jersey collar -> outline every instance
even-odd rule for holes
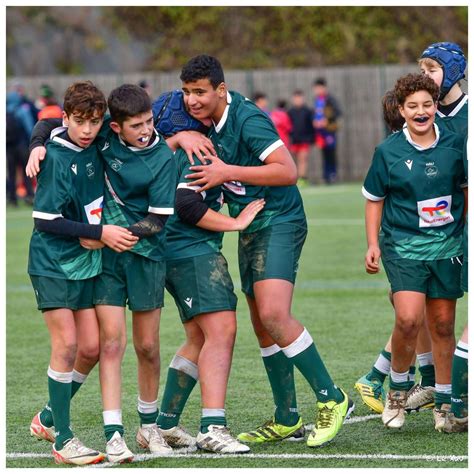
[[[427,147],[423,147],[415,143],[412,139],[408,130],[406,123],[405,123],[403,127],[403,132],[405,136],[407,141],[416,149],[419,151],[427,150],[436,147],[439,141],[440,136],[439,131],[438,125],[434,122],[435,136],[436,136],[435,140],[431,145]]]
[[[52,130],[50,137],[51,140],[62,145],[63,146],[77,152],[81,152],[85,149],[73,143],[58,136],[59,135],[68,130],[68,128],[64,126],[61,127],[58,127]]]
[[[447,115],[443,114],[441,111],[437,110],[437,115],[442,118],[451,117],[455,116],[458,113],[468,100],[468,96],[466,94],[463,98],[455,108]]]
[[[228,90],[227,92],[227,105],[225,109],[222,117],[217,125],[213,122],[214,127],[216,132],[217,132],[218,134],[225,124],[228,116],[230,105],[232,101],[232,98]]]

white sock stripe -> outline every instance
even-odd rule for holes
[[[54,380],[54,381],[66,384],[68,383],[72,383],[73,377],[73,371],[64,373],[55,371],[50,367],[48,367],[48,372],[47,370],[48,377]]]
[[[457,348],[458,348],[467,352],[468,350],[468,344],[469,343],[461,341],[458,341]]]
[[[427,353],[417,354],[417,359],[419,363],[420,368],[421,367],[429,365],[433,365],[433,357],[432,352],[425,352]]]
[[[441,393],[447,394],[451,394],[452,392],[452,385],[450,384],[441,384],[435,383],[435,388],[436,392]]]
[[[396,383],[403,383],[408,381],[409,371],[408,371],[401,373],[395,372],[392,368],[390,371],[390,376],[392,381]]]
[[[72,380],[75,382],[82,384],[84,383],[87,378],[88,374],[83,374],[75,370],[73,370]]]
[[[185,373],[196,380],[198,380],[198,368],[196,364],[182,356],[176,354],[173,358],[170,364],[170,368],[181,371]]]
[[[466,351],[461,350],[457,348],[456,349],[454,353],[455,356],[465,359],[468,359],[468,352]]]
[[[146,414],[157,412],[158,408],[158,401],[157,399],[151,402],[148,402],[141,400],[139,396],[137,399],[138,400],[137,407],[139,413]]]
[[[122,425],[122,411],[121,409],[117,409],[115,410],[111,410],[103,411],[103,417],[104,425]]]
[[[285,355],[289,358],[294,357],[302,352],[310,346],[313,342],[312,336],[308,332],[305,327],[303,331],[298,338],[286,347],[282,348]]]
[[[225,410],[224,408],[220,409],[213,409],[203,408],[202,411],[202,417],[225,417]]]
[[[282,349],[276,344],[273,345],[268,347],[262,348],[263,347],[260,348],[261,356],[264,357],[269,357],[281,351]]]
[[[409,373],[408,376],[408,380],[410,381],[414,381],[415,379],[415,374],[413,374]]]
[[[387,358],[382,355],[384,354],[380,354],[375,363],[374,366],[377,370],[384,374],[389,374],[390,372],[391,366],[391,362]]]

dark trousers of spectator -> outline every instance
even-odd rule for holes
[[[34,195],[33,187],[30,179],[26,175],[25,169],[28,158],[28,148],[22,143],[20,144],[7,144],[6,148],[7,164],[7,171],[8,175],[7,180],[7,201],[12,204],[17,204],[17,196],[16,192],[17,184],[16,179],[18,166],[21,167],[24,185],[27,193],[27,197],[31,199]]]
[[[335,182],[337,176],[336,147],[326,147],[322,149],[323,167],[323,178],[326,184],[331,184]]]

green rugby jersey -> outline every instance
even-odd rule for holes
[[[172,152],[165,142],[164,138],[157,134],[153,142],[143,149],[129,146],[115,133],[110,128],[105,139],[99,148],[100,153],[104,160],[105,168],[104,210],[103,215],[104,223],[127,227],[145,218],[150,213],[166,215],[171,215],[174,211],[174,200],[176,184],[176,167]],[[156,261],[164,261],[165,243],[164,232],[160,232],[148,238],[141,239],[130,251]]]
[[[437,112],[435,121],[441,129],[446,129],[464,136],[467,136],[468,130],[468,97],[466,94],[461,101],[451,113],[445,115],[438,110]]]
[[[464,196],[462,188],[467,184],[463,166],[464,138],[460,135],[444,130],[440,131],[435,123],[436,141],[429,149],[421,149],[413,143],[406,128],[390,136],[376,148],[371,166],[366,177],[362,191],[366,198],[373,201],[384,201],[380,240],[382,255],[385,260],[400,258],[419,260],[436,260],[462,255],[462,243]]]
[[[228,105],[219,123],[212,126],[209,136],[213,142],[218,156],[227,164],[242,166],[264,166],[264,161],[269,154],[283,144],[270,118],[252,102],[236,92],[229,92],[227,96]],[[305,219],[303,204],[297,185],[287,186],[257,186],[233,181],[222,184],[230,215],[235,218],[248,203],[259,198],[264,198],[266,202],[265,206],[252,223],[244,232],[249,233],[279,222],[290,222]]]
[[[42,161],[33,208],[33,218],[52,220],[61,217],[78,222],[93,224],[101,224],[104,184],[103,163],[94,144],[84,149],[60,137],[66,129],[62,127],[53,130],[50,141],[46,145],[48,158]],[[88,250],[80,246],[78,238],[59,235],[38,231],[34,229],[31,239],[29,251],[28,274],[33,275],[72,280],[88,279],[95,276],[101,272],[101,250]]]
[[[176,213],[168,219],[165,227],[166,235],[166,253],[167,259],[177,259],[197,256],[221,251],[222,246],[223,232],[216,232],[201,228],[195,225],[187,223],[180,219],[178,215]],[[184,178],[186,175],[192,173],[189,168],[191,165],[186,154],[183,150],[179,149],[175,154],[175,158],[177,166],[178,184],[177,188],[197,189],[185,185],[192,180]],[[217,212],[221,209],[223,202],[223,195],[221,187],[217,186],[206,191],[201,192],[205,203],[210,209]]]

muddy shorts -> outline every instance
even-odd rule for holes
[[[94,301],[95,305],[107,305],[125,307],[126,303],[131,311],[148,311],[163,307],[166,265],[164,261],[154,261],[143,256],[129,251],[118,253],[105,247],[102,251],[102,273],[95,278]]]
[[[280,279],[289,281],[294,284],[297,272],[299,259],[307,233],[306,220],[296,222],[282,223],[271,225],[253,233],[240,233],[238,250],[239,256],[239,267],[243,292],[254,298],[253,286],[255,282],[268,279]]]
[[[221,311],[235,311],[237,302],[232,281],[228,270],[227,261],[221,253],[212,253],[189,258],[167,260],[166,283],[166,288],[173,297],[178,308],[181,319],[183,323],[200,314]]]

